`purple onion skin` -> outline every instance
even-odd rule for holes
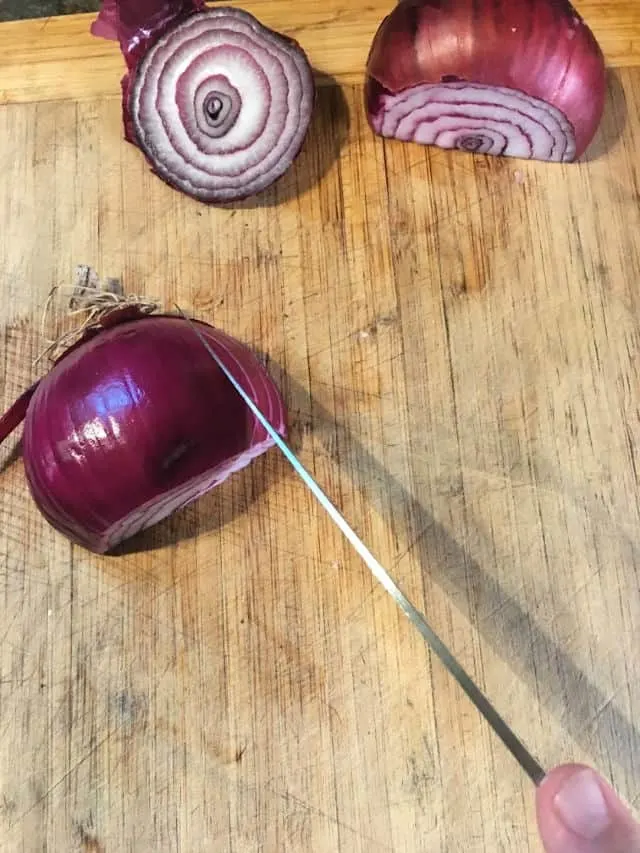
[[[119,42],[123,56],[129,69],[133,69],[144,55],[149,46],[171,26],[206,8],[204,0],[103,0],[98,16],[91,25],[91,31],[94,36]]]
[[[270,448],[274,443],[208,353],[198,337],[182,317],[152,316],[121,322],[74,346],[39,383],[27,408],[24,429],[24,457],[27,480],[35,502],[50,524],[72,541],[96,553],[107,553],[131,536],[198,498]],[[206,324],[199,324],[200,331],[283,437],[286,433],[286,414],[282,397],[258,360],[243,344]]]
[[[119,42],[122,55],[128,70],[121,80],[123,126],[124,138],[135,147],[139,147],[131,117],[129,106],[131,88],[136,68],[150,47],[172,27],[206,8],[204,0],[103,0],[98,16],[91,25],[91,33],[96,37]]]

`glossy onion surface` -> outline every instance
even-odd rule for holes
[[[449,149],[554,162],[570,162],[581,156],[592,141],[602,116],[605,92],[605,60],[595,37],[568,0],[402,0],[378,28],[368,59],[366,92],[368,120],[373,130],[381,136]]]
[[[24,426],[24,465],[34,500],[49,522],[73,541],[101,554],[206,493],[274,444],[183,318],[161,315],[123,323],[98,334],[63,357],[41,381],[29,403]],[[285,410],[280,394],[256,357],[241,343],[207,324],[198,324],[207,341],[281,434],[285,435]]]

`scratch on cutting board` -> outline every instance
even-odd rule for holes
[[[11,645],[15,648],[19,647],[10,643],[7,639],[12,630],[13,627],[18,617],[19,614],[17,610],[10,621],[4,634],[0,639],[0,647],[6,644]],[[22,651],[22,649],[19,650]]]
[[[335,816],[327,813],[299,798],[287,791],[275,791],[274,793],[280,798],[289,804],[293,804],[303,809],[309,813],[325,819],[339,828],[347,831],[356,837],[360,840],[369,842],[377,849],[394,853],[393,848],[363,833],[359,830],[352,826],[343,822]]]
[[[600,718],[611,704],[615,698],[623,689],[627,689],[628,685],[625,683],[620,683],[607,699],[603,702],[589,721],[585,725],[585,729],[597,728]]]
[[[396,557],[390,565],[390,571],[393,572],[397,569],[402,561],[410,554],[420,541],[433,527],[433,522],[430,522],[418,532]],[[353,609],[347,615],[344,620],[347,624],[360,615],[371,598],[382,592],[382,588],[377,584],[372,584],[371,588]]]
[[[564,602],[562,608],[551,615],[547,622],[548,625],[559,620],[566,612],[572,610],[572,604],[591,583],[597,577],[602,573],[603,567],[601,563],[594,571],[590,573],[588,577],[574,589],[570,593],[568,597]],[[545,624],[543,621],[541,624]]]
[[[508,607],[512,605],[512,601],[508,598],[505,598],[500,601],[486,613],[482,613],[478,618],[478,623],[491,622],[494,618]],[[521,585],[512,592],[515,598],[523,589],[523,585]]]
[[[432,786],[436,777],[434,757],[432,751],[429,737],[423,734],[419,758],[415,752],[410,755],[407,762],[409,773],[408,783],[413,795],[413,802],[424,808],[428,800]]]
[[[604,521],[607,526],[613,527],[624,535],[629,541],[634,541],[635,528],[633,524],[626,524],[615,515],[609,513],[593,500],[583,499],[574,491],[555,485],[549,481],[542,483],[517,479],[505,473],[489,471],[484,469],[462,466],[460,472],[463,476],[478,477],[501,486],[516,489],[522,488],[532,490],[536,494],[559,500],[568,498],[574,503],[582,503],[585,510],[589,512],[595,521]]]
[[[344,624],[350,624],[354,619],[359,618],[361,613],[365,608],[371,599],[382,592],[382,587],[372,581],[372,586],[363,598],[361,598],[357,605],[348,613],[344,619]]]
[[[115,734],[123,727],[120,726],[110,731],[69,769],[40,796],[18,816],[15,822],[11,822],[10,826],[22,823],[28,815],[32,813],[37,807],[49,797],[51,793],[61,785],[81,766],[88,760]]]

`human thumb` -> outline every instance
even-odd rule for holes
[[[640,825],[636,822],[628,809],[609,785],[594,771],[586,766],[572,764],[557,767],[548,773],[536,792],[536,808],[539,831],[546,853],[640,853]]]

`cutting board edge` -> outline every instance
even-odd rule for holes
[[[120,95],[120,84],[125,68],[117,43],[92,36],[89,29],[95,12],[0,23],[0,105],[113,96]],[[248,0],[241,5],[269,26],[278,29],[298,40],[307,53],[315,69],[318,84],[360,85],[364,82],[366,61],[371,42],[379,24],[389,9],[389,0],[372,0],[360,8],[345,4],[344,0],[306,0],[305,4],[293,3],[289,0]],[[640,16],[628,11],[623,0],[610,0],[599,18],[596,4],[587,19],[602,47],[609,67],[618,68],[640,66]]]

